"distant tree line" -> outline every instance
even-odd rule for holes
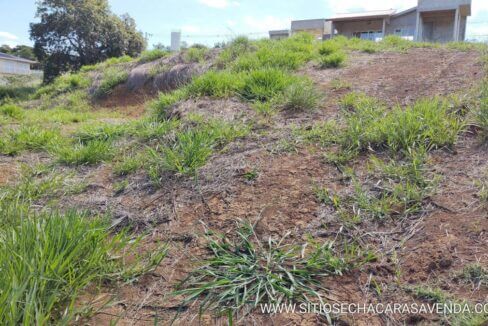
[[[0,52],[12,55],[26,59],[31,60],[36,60],[36,56],[35,55],[32,47],[23,45],[19,45],[14,47],[10,47],[9,45],[1,45],[0,48]]]
[[[45,82],[49,82],[59,75],[67,71],[76,70],[83,66],[97,63],[112,57],[117,57],[125,55],[137,56],[146,48],[146,41],[141,33],[137,29],[135,21],[127,14],[119,16],[112,13],[107,0],[41,0],[37,2],[37,17],[41,21],[30,24],[30,35],[34,43],[34,53],[37,59],[43,64]]]

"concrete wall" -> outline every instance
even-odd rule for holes
[[[3,59],[0,58],[0,73],[7,74],[15,74],[26,75],[30,74],[30,64],[28,63],[19,62],[11,60],[7,60]]]
[[[422,26],[423,34],[422,41],[435,42],[446,42],[453,41],[454,36],[454,23],[455,11],[451,11],[447,12],[443,12],[427,13],[421,13],[422,18],[423,28]],[[433,26],[432,34],[430,37],[428,30],[429,30],[429,26]]]
[[[402,34],[398,36],[415,36],[415,31],[417,19],[417,11],[412,11],[403,15],[393,17],[390,19],[390,23],[386,25],[386,35],[395,34],[396,29],[402,29]]]
[[[418,7],[419,11],[431,11],[438,10],[455,9],[461,6],[471,5],[471,0],[418,0]],[[476,0],[479,1],[486,1],[484,0]]]
[[[334,28],[338,31],[338,35],[342,35],[348,37],[353,37],[354,33],[357,32],[380,31],[384,30],[383,29],[383,19],[379,20],[365,21],[356,21],[338,22],[334,22]]]

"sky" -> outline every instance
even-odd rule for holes
[[[169,46],[171,30],[181,30],[183,35],[182,40],[189,44],[198,43],[209,45],[222,41],[227,41],[238,35],[246,35],[257,38],[267,36],[267,31],[275,29],[289,29],[291,19],[301,19],[324,18],[332,16],[337,13],[354,12],[365,10],[386,9],[392,8],[400,10],[416,6],[417,0],[295,0],[291,1],[281,0],[109,0],[112,10],[117,14],[129,13],[136,21],[139,30],[148,34],[150,48],[153,44],[162,43]],[[35,14],[36,9],[35,0],[0,0],[0,44],[7,44],[13,46],[21,44],[32,45],[29,36],[29,24],[36,21]],[[468,39],[474,35],[488,35],[488,0],[473,0],[472,16],[468,19]]]

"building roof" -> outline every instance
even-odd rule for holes
[[[38,62],[34,61],[18,57],[9,54],[1,53],[0,51],[0,59],[1,59],[12,61],[21,62],[25,63],[34,64]]]
[[[324,29],[326,19],[311,19],[307,20],[296,20],[291,22],[291,29],[293,30],[314,29]]]
[[[285,34],[289,34],[290,32],[290,31],[286,29],[287,30],[273,30],[269,31],[270,36],[271,35],[275,35],[279,34],[280,35]]]
[[[397,10],[393,9],[390,9],[386,10],[382,10],[370,11],[355,13],[348,13],[338,14],[335,16],[327,19],[327,21],[345,21],[358,20],[384,18],[389,17],[395,14]]]

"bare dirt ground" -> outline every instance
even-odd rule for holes
[[[304,240],[310,235],[327,239],[333,239],[342,226],[331,210],[318,202],[313,191],[314,185],[323,185],[333,189],[343,189],[342,175],[334,165],[326,163],[321,149],[295,144],[291,139],[290,130],[293,125],[307,126],[338,115],[337,99],[349,91],[361,91],[391,104],[407,105],[420,98],[443,95],[468,93],[483,77],[479,54],[435,49],[414,49],[404,53],[352,54],[346,67],[335,70],[320,70],[310,65],[300,72],[311,77],[324,94],[324,106],[315,112],[291,114],[279,113],[270,119],[270,124],[260,124],[249,136],[230,145],[212,158],[200,172],[199,182],[168,175],[160,189],[153,188],[143,172],[128,178],[129,184],[122,194],[115,195],[112,185],[121,179],[113,176],[108,166],[78,169],[78,177],[89,184],[86,193],[65,198],[68,205],[100,212],[112,212],[119,223],[131,223],[144,230],[150,229],[152,234],[146,241],[148,251],[158,242],[167,242],[170,248],[168,256],[156,271],[137,282],[117,289],[106,289],[106,294],[95,298],[87,294],[84,301],[112,297],[112,303],[85,323],[91,325],[104,325],[117,319],[119,325],[154,325],[155,320],[164,325],[173,322],[177,325],[201,324],[205,325],[226,324],[226,319],[215,319],[206,314],[199,320],[197,307],[187,307],[175,318],[180,298],[170,296],[171,291],[206,255],[203,224],[215,231],[226,233],[236,230],[236,219],[257,221],[257,233],[263,236],[279,236],[291,230],[293,240]],[[378,260],[342,277],[325,278],[322,283],[329,291],[329,298],[342,302],[416,302],[408,288],[414,285],[440,287],[460,300],[481,301],[488,299],[487,287],[476,288],[460,280],[458,276],[466,264],[477,262],[488,268],[488,209],[480,204],[475,183],[488,168],[488,151],[478,146],[475,135],[468,133],[461,137],[454,153],[440,150],[431,155],[432,172],[442,176],[437,191],[425,204],[423,213],[410,220],[391,220],[379,222],[364,222],[341,236],[358,236],[369,249],[382,254]],[[235,120],[249,119],[253,110],[236,100],[218,101],[204,99],[183,103],[174,114],[203,113],[220,118]],[[377,316],[355,315],[337,317],[339,325],[387,325],[440,323],[438,315],[412,316]],[[326,322],[322,316],[281,314],[270,316],[257,312],[238,322],[244,325],[318,325]],[[130,117],[140,116],[144,96],[131,98],[128,94],[121,102],[107,102],[105,106],[134,108],[135,112],[127,112]],[[0,183],[9,181],[17,163],[11,157],[0,160]],[[350,83],[350,89],[333,89],[331,83],[334,79]],[[252,181],[245,180],[244,173],[255,170],[257,178]],[[371,279],[382,289],[381,293],[374,289]],[[365,156],[357,164],[360,172]]]

